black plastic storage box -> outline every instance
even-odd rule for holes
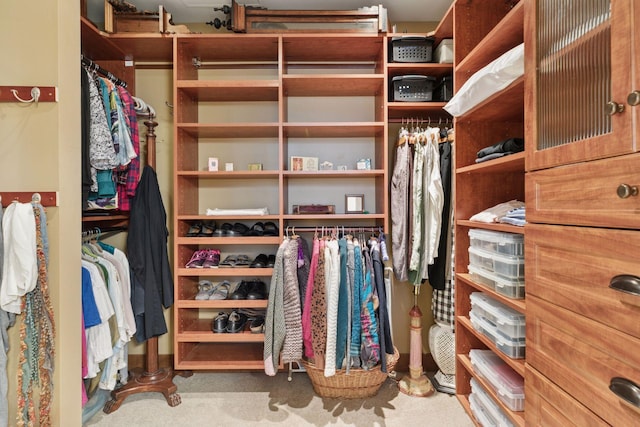
[[[409,102],[419,102],[432,101],[433,97],[433,92],[436,80],[435,77],[419,75],[406,75],[404,76],[397,76],[392,78],[393,90],[392,101]]]
[[[430,62],[432,61],[434,40],[432,37],[420,36],[404,36],[400,37],[393,37],[391,41],[391,49],[390,59],[392,62],[419,63]]]

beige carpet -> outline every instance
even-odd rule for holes
[[[182,400],[181,405],[171,408],[160,393],[142,393],[128,397],[119,409],[109,415],[99,411],[85,426],[151,426],[156,427],[167,426],[214,427],[253,426],[378,426],[463,427],[474,426],[455,396],[439,393],[427,398],[412,397],[399,392],[395,380],[387,379],[376,396],[365,399],[329,399],[316,396],[306,372],[294,373],[292,382],[287,382],[287,373],[280,373],[273,378],[259,373],[196,373],[188,378],[177,376],[174,380]]]

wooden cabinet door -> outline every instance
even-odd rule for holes
[[[525,33],[529,39],[527,61],[537,70],[526,76],[526,85],[533,101],[528,103],[528,117],[526,169],[533,170],[630,153],[637,151],[635,137],[637,131],[632,129],[634,109],[626,100],[633,89],[632,81],[633,51],[632,53],[633,6],[631,0],[585,2],[580,0],[565,2],[560,6],[556,0],[539,0],[530,2],[529,11],[534,16],[527,19],[528,27]]]

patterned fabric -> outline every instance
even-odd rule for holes
[[[323,369],[325,364],[324,359],[326,347],[326,315],[327,311],[325,283],[325,241],[320,239],[319,246],[318,264],[314,280],[311,305],[311,322],[312,342],[314,357],[314,363],[317,368]]]
[[[22,300],[24,317],[20,330],[21,344],[19,358],[18,383],[18,403],[17,426],[33,426],[36,420],[33,396],[34,386],[39,386],[40,393],[39,400],[39,415],[38,420],[40,426],[51,426],[50,412],[53,396],[53,387],[52,380],[54,367],[55,347],[55,326],[53,309],[49,295],[47,270],[48,264],[48,240],[46,226],[46,217],[42,205],[33,205],[36,222],[36,238],[38,265],[38,280],[35,289],[24,296]]]
[[[313,244],[312,255],[306,289],[305,302],[303,306],[303,315],[302,319],[303,335],[304,353],[307,358],[313,359],[314,357],[312,342],[311,310],[311,308],[314,281],[318,265],[319,249],[320,244],[318,239],[314,239]]]
[[[291,239],[286,247],[284,251],[284,281],[283,298],[284,320],[286,332],[282,353],[282,363],[296,362],[302,358],[302,331],[301,318],[300,299],[297,275],[298,265],[298,255],[299,239]]]
[[[140,141],[139,130],[135,108],[135,103],[129,92],[124,88],[119,85],[117,89],[120,96],[124,111],[124,117],[130,133],[130,137],[136,157],[132,159],[126,170],[121,172],[117,172],[118,177],[116,181],[119,185],[117,186],[119,203],[119,209],[123,211],[130,211],[130,199],[135,195],[135,191],[140,177]]]
[[[448,248],[447,253],[448,256],[447,261],[449,267],[446,272],[445,279],[445,286],[444,290],[440,290],[434,289],[432,297],[432,310],[434,319],[439,322],[449,325],[453,327],[455,320],[454,308],[455,294],[455,258],[454,251],[450,249],[454,246],[455,236],[454,227],[450,227],[450,232],[447,244]],[[450,224],[453,224],[453,211],[452,209]]]
[[[347,346],[347,337],[350,332],[350,319],[351,309],[350,304],[351,298],[347,281],[347,245],[346,238],[342,237],[338,242],[339,248],[339,292],[338,301],[336,345],[336,356],[335,363],[336,369],[341,369],[344,362],[346,346]]]
[[[378,333],[377,334],[378,327],[374,305],[373,277],[373,265],[367,248],[363,247],[362,251],[364,260],[364,279],[363,286],[361,290],[361,299],[362,307],[361,316],[362,338],[362,347],[361,351],[362,367],[365,369],[372,369],[380,360],[380,347]]]
[[[363,287],[364,278],[361,249],[356,238],[352,243],[353,254],[353,268],[349,275],[353,274],[353,294],[352,317],[352,323],[350,347],[349,353],[351,358],[351,366],[359,368],[361,364],[360,359],[361,335],[361,314],[362,310],[361,291]]]

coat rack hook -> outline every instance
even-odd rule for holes
[[[39,88],[37,87],[32,87],[31,92],[31,99],[27,100],[22,99],[18,94],[18,91],[15,89],[11,89],[11,91],[14,96],[19,102],[26,103],[34,103],[37,105],[41,92]]]

